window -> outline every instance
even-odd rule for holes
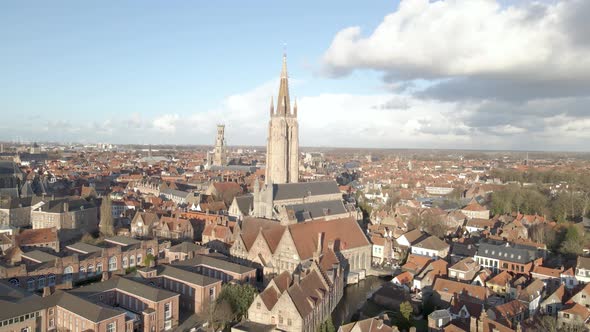
[[[165,330],[170,330],[172,327],[172,322],[170,320],[166,320],[168,321],[165,321]]]
[[[214,289],[213,287],[209,289],[209,293],[210,299],[212,302],[215,298],[215,287]]]
[[[172,317],[171,308],[171,302],[167,303],[166,303],[164,307],[165,314],[165,318],[168,319]]]
[[[80,266],[79,271],[79,278],[81,279],[86,277],[86,268],[84,266]]]
[[[35,288],[35,280],[32,278],[31,278],[27,280],[27,289],[30,290],[34,290]]]
[[[257,301],[256,306],[257,309],[261,309],[261,304],[262,303],[258,302]]]
[[[55,327],[55,322],[54,318],[50,318],[52,319],[49,319],[49,327],[50,329]]]
[[[138,254],[136,259],[136,263],[137,265],[141,265],[142,263],[142,255],[140,254]]]
[[[135,256],[131,255],[129,258],[129,266],[133,267],[134,265],[135,267]]]
[[[289,317],[287,320],[287,325],[290,326],[292,325],[292,321]]]
[[[50,308],[49,307],[48,312],[49,315],[53,315],[54,313],[54,308]]]
[[[87,274],[90,276],[94,275],[94,266],[91,264],[90,264],[87,269]]]
[[[31,329],[29,327],[25,327],[21,329],[21,332],[31,332]]]
[[[45,280],[46,282],[45,276],[40,276],[37,281],[38,283],[38,288],[44,288],[45,286]]]
[[[18,279],[14,278],[13,278],[9,280],[10,284],[11,284],[15,287],[19,287],[20,285],[20,281]]]
[[[113,323],[109,323],[107,326],[107,332],[116,332],[116,325],[113,321]]]
[[[109,258],[108,269],[109,271],[113,271],[117,270],[117,258],[114,256]]]
[[[122,266],[123,268],[127,268],[128,264],[128,259],[127,257],[123,257],[122,260]]]
[[[71,281],[72,280],[73,270],[72,266],[67,266],[63,271],[63,276],[62,278],[63,282]]]

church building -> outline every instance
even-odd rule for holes
[[[299,146],[297,110],[297,102],[291,108],[288,80],[286,57],[284,55],[280,79],[279,91],[276,110],[271,98],[266,160],[265,183],[261,186],[256,180],[254,184],[252,216],[262,218],[279,220],[283,224],[289,224],[318,219],[325,220],[359,216],[355,206],[345,206],[342,200],[342,195],[335,181],[313,182],[299,182]]]

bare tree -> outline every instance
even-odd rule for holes
[[[106,236],[110,236],[114,235],[114,224],[112,216],[112,205],[110,197],[107,196],[103,198],[100,209],[100,222],[99,227],[102,234]]]

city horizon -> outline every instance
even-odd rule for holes
[[[9,141],[19,136],[31,141],[86,141],[79,137],[92,136],[91,140],[124,144],[208,144],[213,141],[216,123],[226,123],[228,144],[251,145],[264,144],[270,99],[276,96],[281,54],[287,53],[292,84],[292,102],[298,100],[301,145],[335,147],[518,150],[589,151],[587,144],[590,115],[585,106],[590,99],[586,40],[575,31],[584,31],[580,14],[590,10],[581,0],[543,1],[534,4],[498,0],[454,1],[407,0],[399,2],[381,1],[369,7],[353,3],[315,5],[313,16],[301,6],[290,6],[288,20],[281,20],[282,6],[232,6],[222,14],[218,7],[200,4],[138,6],[126,1],[117,8],[63,1],[49,7],[26,8],[18,4],[3,5],[0,18],[12,35],[7,37],[12,47],[0,57],[6,75],[0,89],[4,91],[0,111],[12,120],[0,125],[0,139]],[[236,33],[232,27],[206,17],[221,15],[247,27],[242,40],[229,43],[219,41]],[[107,16],[112,26],[101,30],[83,22],[98,22]],[[297,30],[291,26],[306,15],[308,26]],[[18,16],[31,19],[31,25],[18,25]],[[468,17],[478,17],[488,23],[480,26]],[[158,29],[151,24],[155,16],[162,27]],[[450,44],[442,45],[437,40],[447,40]],[[278,26],[272,32],[267,26]]]

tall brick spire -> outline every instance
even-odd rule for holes
[[[280,79],[279,93],[277,103],[277,110],[276,114],[280,116],[292,116],[291,111],[289,94],[288,81],[287,65],[286,54],[283,54],[283,59],[282,68],[281,72]]]

